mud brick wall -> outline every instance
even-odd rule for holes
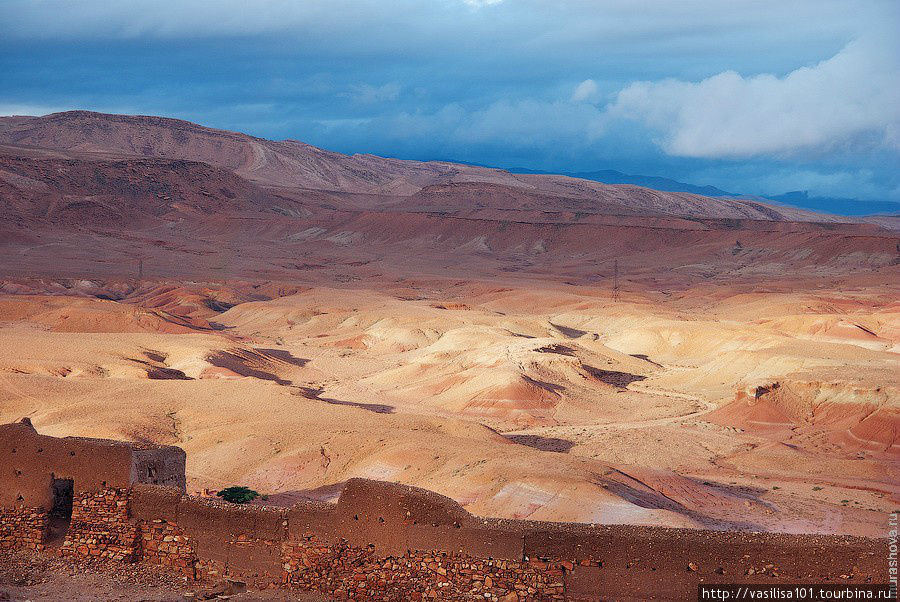
[[[554,563],[476,559],[465,555],[440,552],[409,552],[399,557],[378,558],[373,544],[360,549],[343,541],[338,544],[328,545],[310,541],[283,544],[284,583],[297,589],[320,591],[337,600],[403,601],[408,600],[489,600],[507,602],[522,600],[564,600],[563,566]]]
[[[338,505],[308,502],[287,509],[230,505],[216,500],[192,498],[166,488],[138,485],[133,489],[132,516],[141,526],[141,560],[175,567],[184,574],[212,578],[228,577],[242,579],[258,585],[279,584],[297,589],[320,591],[338,599],[393,600],[425,599],[476,600],[563,599],[565,564],[522,560],[523,537],[491,522],[477,521],[452,500],[420,489],[355,479],[346,487]]]
[[[186,478],[185,471],[186,453],[178,447],[145,445],[140,447],[132,446],[131,483],[142,483],[172,487],[184,492],[186,488]]]
[[[657,597],[663,587],[676,599],[695,598],[697,583],[811,582],[846,574],[858,580],[883,580],[886,541],[847,537],[733,533],[609,525],[605,526],[488,519],[472,516],[454,501],[424,489],[353,478],[345,486],[336,505],[305,501],[290,508],[243,507],[181,495],[177,490],[138,484],[132,490],[132,519],[144,526],[144,560],[182,567],[189,575],[191,564],[197,577],[232,577],[259,584],[277,582],[294,589],[317,590],[339,599],[404,600],[587,600]],[[769,563],[779,570],[761,577],[759,571]],[[154,551],[148,541],[165,543]],[[811,573],[808,558],[817,558]]]
[[[177,525],[190,539],[192,545],[199,558],[198,573],[212,577],[235,576],[260,586],[279,583],[281,579],[281,546],[287,534],[286,509],[251,506],[238,506],[217,500],[199,499],[185,497],[178,504]]]
[[[141,556],[144,561],[175,567],[183,574],[210,578],[235,577],[261,586],[282,583],[282,568],[281,547],[287,536],[287,510],[254,506],[238,506],[217,500],[188,497],[173,489],[139,484],[134,488],[131,510],[132,518],[142,526]]]
[[[659,598],[662,590],[669,599],[695,599],[699,583],[877,583],[887,582],[886,563],[888,540],[834,535],[803,535],[683,529],[621,525],[589,525],[531,522],[524,532],[524,553],[527,558],[545,560],[567,558],[575,563],[565,571],[566,596],[574,600]]]
[[[155,519],[151,521],[140,521],[141,538],[139,559],[143,561],[169,567],[191,579],[196,579],[199,560],[195,554],[189,538],[176,525],[161,519]]]
[[[130,520],[129,509],[130,489],[105,489],[94,493],[84,493],[75,497],[71,521],[61,550],[62,554],[89,556],[119,560],[132,561],[138,559],[139,545],[139,526]]]
[[[23,506],[13,508],[0,507],[0,550],[19,549],[26,549],[39,550],[43,548],[43,544],[48,528],[48,513],[41,508],[31,508]]]
[[[175,567],[190,578],[230,576],[259,585],[276,583],[289,588],[320,591],[333,598],[352,600],[592,600],[658,596],[662,587],[670,599],[693,598],[698,582],[778,583],[821,582],[852,575],[854,582],[884,582],[887,541],[837,536],[798,536],[493,520],[471,516],[451,500],[417,488],[363,480],[350,480],[336,505],[308,502],[288,508],[244,507],[213,500],[190,498],[176,489],[147,485],[105,490],[76,496],[72,523],[61,553],[127,561],[142,561]],[[7,538],[14,546],[33,545],[47,527],[44,510],[20,506],[0,513]]]
[[[73,437],[58,438],[39,434],[27,418],[15,423],[0,425],[0,506],[7,507],[25,506],[52,509],[54,500],[51,486],[54,479],[73,479],[74,494],[94,492],[107,488],[127,488],[136,483],[166,484],[184,490],[185,476],[185,452],[178,447],[168,446],[140,445],[110,440]]]
[[[53,479],[72,479],[74,494],[72,519],[60,553],[121,561],[141,561],[174,567],[191,579],[233,577],[261,586],[275,584],[290,588],[318,590],[334,598],[351,600],[587,600],[645,598],[693,599],[699,583],[801,583],[851,580],[858,582],[886,582],[887,540],[832,536],[723,532],[614,525],[589,525],[489,519],[473,516],[448,497],[413,487],[354,478],[346,482],[337,504],[306,502],[287,508],[236,505],[183,495],[183,452],[177,448],[141,448],[117,442],[40,436],[28,422],[0,426],[0,547],[40,548],[47,535]]]

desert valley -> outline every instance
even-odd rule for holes
[[[424,487],[452,498],[473,514],[487,517],[883,537],[886,514],[900,504],[900,371],[900,239],[896,217],[848,219],[747,199],[706,197],[548,175],[522,175],[476,166],[331,153],[293,140],[275,142],[165,118],[117,116],[80,111],[0,120],[0,425],[28,416],[40,432],[176,445],[187,451],[188,492],[244,484],[266,495],[266,504],[287,506],[302,499],[334,501],[349,478],[363,477]]]

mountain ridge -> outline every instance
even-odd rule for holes
[[[40,117],[0,117],[0,151],[14,155],[27,154],[26,149],[68,153],[85,160],[105,160],[141,157],[194,161],[222,168],[267,190],[291,197],[315,192],[329,196],[334,206],[376,211],[427,191],[443,191],[442,202],[430,202],[431,207],[453,212],[473,210],[470,193],[473,186],[491,190],[493,209],[520,210],[514,201],[520,196],[539,197],[544,204],[529,209],[610,215],[642,215],[698,218],[822,222],[851,222],[855,220],[747,200],[704,196],[689,193],[663,191],[627,184],[613,185],[561,175],[516,174],[500,169],[444,162],[423,162],[379,157],[366,154],[343,155],[294,140],[274,141],[166,117],[117,115],[74,110]]]
[[[508,168],[511,173],[556,175],[565,175],[574,178],[592,180],[609,184],[630,184],[650,188],[661,191],[674,192],[686,192],[706,196],[739,196],[710,185],[696,185],[660,176],[653,176],[637,174],[629,174],[616,170],[596,170],[580,172],[552,172],[540,170],[532,170],[524,168]]]

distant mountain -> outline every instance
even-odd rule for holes
[[[890,215],[900,215],[900,203],[891,201],[878,201],[836,197],[810,197],[808,191],[793,191],[782,194],[765,196],[766,199],[787,205],[820,212],[844,215],[871,215],[875,214]]]
[[[847,222],[854,221],[770,204],[760,200],[729,198],[718,188],[693,186],[661,178],[631,176],[611,171],[568,175],[511,173],[505,170],[452,163],[399,160],[361,154],[349,155],[328,151],[294,140],[272,141],[169,118],[103,114],[84,111],[72,111],[39,117],[0,117],[0,218],[68,224],[101,220],[105,223],[151,223],[259,210],[294,215],[340,211],[399,211],[496,219],[580,221],[608,216],[629,216],[778,221]],[[613,186],[594,179],[605,174],[621,185]]]
[[[702,186],[686,183],[658,176],[652,176],[628,174],[614,170],[599,170],[587,172],[558,172],[558,174],[576,178],[590,180],[610,184],[628,184],[650,188],[661,191],[674,192],[686,192],[700,195],[716,197],[723,196],[733,196],[733,194],[710,185]],[[557,173],[519,168],[508,169],[511,173],[530,174],[544,174]]]
[[[586,172],[550,172],[520,168],[512,168],[507,171],[516,174],[554,174],[611,184],[626,184],[640,186],[666,192],[683,192],[711,197],[731,197],[762,202],[774,201],[778,204],[823,213],[848,216],[881,215],[900,215],[900,203],[891,201],[882,201],[837,197],[826,197],[810,196],[807,191],[795,191],[774,195],[745,195],[729,192],[710,185],[703,186],[682,182],[664,177],[633,174],[628,174],[614,170],[601,170]]]

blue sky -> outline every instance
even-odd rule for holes
[[[750,194],[773,194],[802,189],[816,195],[900,202],[900,7],[896,1],[546,0],[206,0],[193,2],[169,0],[1,0],[0,15],[0,114],[39,114],[75,108],[113,112],[167,115],[274,139],[293,138],[343,152],[365,152],[412,159],[442,159],[556,171],[615,170],[674,178]]]

